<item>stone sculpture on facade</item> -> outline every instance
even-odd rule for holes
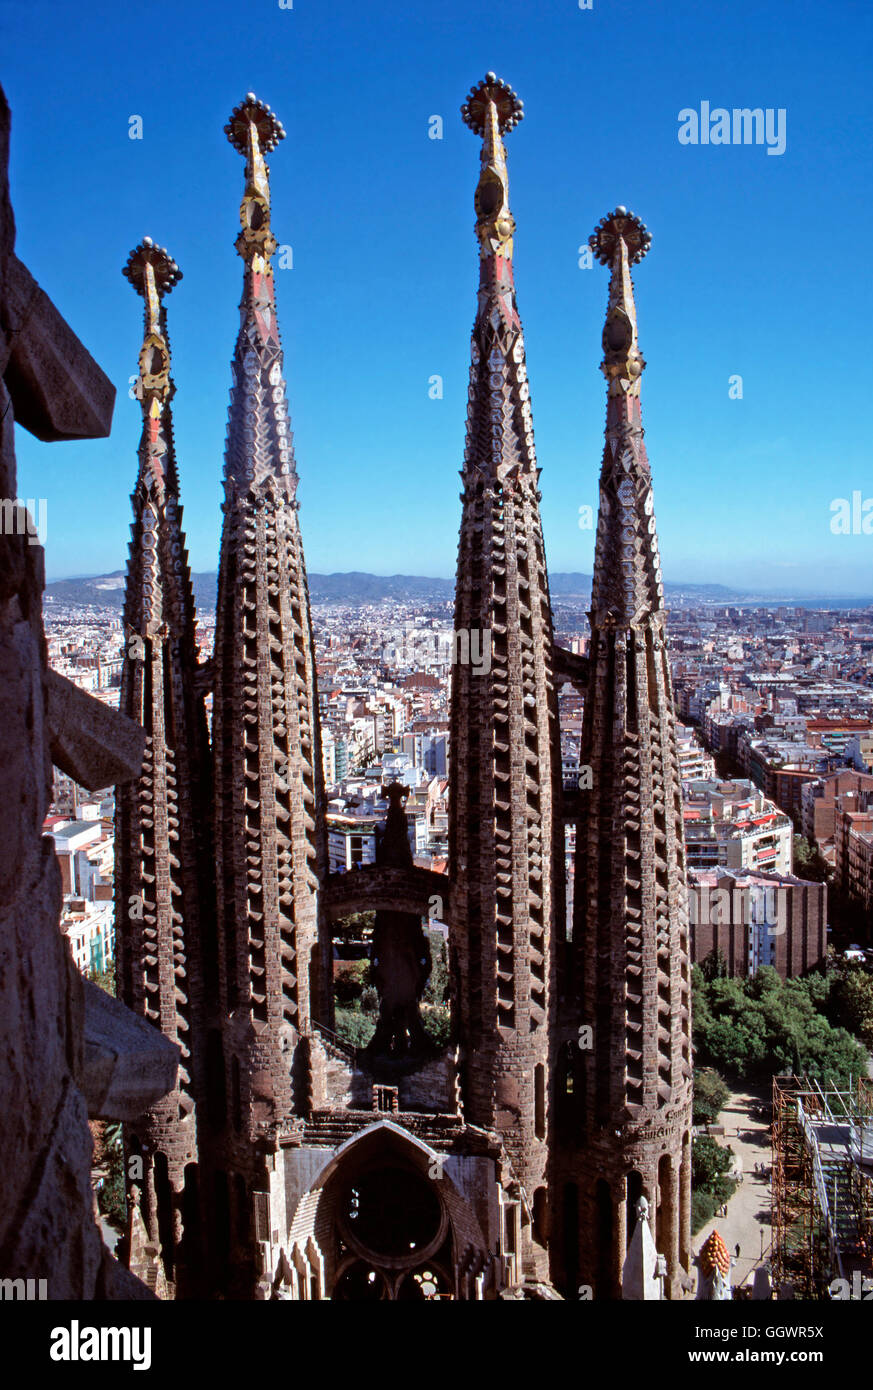
[[[667,1271],[665,1255],[657,1253],[650,1225],[649,1206],[645,1197],[640,1197],[636,1206],[636,1224],[624,1263],[622,1274],[622,1299],[634,1301],[659,1301],[663,1299],[663,1281]]]
[[[395,1058],[428,1051],[430,1046],[419,1013],[419,1003],[431,970],[430,949],[423,930],[421,916],[414,913],[379,910],[375,915],[372,942],[372,974],[380,999],[380,1013],[375,1032],[367,1050],[375,1058],[382,1054]],[[404,869],[413,868],[413,858],[408,835],[407,818],[403,810],[408,789],[394,782],[384,790],[389,802],[384,831],[377,847],[376,865]]]
[[[714,1229],[701,1248],[696,1260],[698,1268],[698,1283],[696,1299],[706,1301],[724,1301],[732,1299],[731,1278],[731,1258],[724,1241],[719,1232]]]

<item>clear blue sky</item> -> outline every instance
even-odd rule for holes
[[[492,68],[517,88],[527,117],[507,141],[516,238],[516,281],[526,337],[550,569],[590,571],[594,537],[578,528],[579,506],[596,503],[605,388],[598,366],[608,278],[603,268],[579,269],[576,253],[601,215],[621,201],[642,215],[654,235],[651,253],[636,275],[641,347],[648,362],[642,396],[666,578],[815,593],[873,593],[873,536],[832,536],[829,505],[834,497],[873,496],[870,443],[871,7],[869,0],[595,0],[589,11],[568,0],[454,0],[425,5],[402,0],[295,0],[288,11],[272,0],[70,4],[0,0],[1,74],[13,112],[11,179],[20,254],[120,390],[110,440],[47,446],[18,430],[20,494],[48,499],[47,575],[103,573],[125,564],[140,415],[126,391],[141,341],[141,305],[119,270],[144,233],[169,247],[185,277],[168,301],[177,391],[175,414],[185,522],[194,569],[216,567],[227,400],[242,264],[234,250],[244,165],[222,134],[227,115],[248,89],[273,105],[288,134],[271,158],[274,229],[295,263],[276,274],[309,569],[454,574],[469,344],[477,278],[472,202],[479,147],[457,112],[471,84]],[[779,157],[760,146],[680,145],[678,113],[703,101],[713,106],[787,109],[787,150]],[[430,116],[444,117],[444,140],[428,139]],[[743,376],[743,400],[728,399],[730,375]],[[428,379],[444,377],[444,399],[428,399]],[[128,139],[132,114],[143,118],[144,139]]]

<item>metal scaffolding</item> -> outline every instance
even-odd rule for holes
[[[863,1077],[845,1087],[825,1086],[807,1077],[779,1076],[773,1081],[772,1173],[773,1276],[784,1295],[807,1299],[830,1298],[829,1287],[835,1279],[843,1279],[851,1289],[858,1284],[856,1273],[865,1279],[873,1274],[873,1084]]]

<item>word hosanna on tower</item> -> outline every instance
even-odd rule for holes
[[[403,788],[393,784],[376,862],[353,873],[329,873],[315,656],[275,294],[268,156],[285,134],[271,109],[249,93],[224,129],[246,163],[237,250],[244,264],[240,325],[232,366],[214,658],[199,663],[174,440],[166,298],[181,276],[173,259],[147,238],[132,252],[124,272],[146,305],[136,393],[144,415],[124,613],[128,638],[120,707],[144,726],[148,745],[141,777],[118,791],[116,896],[119,996],[180,1048],[176,1089],[126,1128],[130,1267],[162,1297],[268,1299],[678,1298],[687,1286],[690,1258],[690,1000],[684,845],[660,564],[639,400],[642,369],[631,273],[651,241],[643,224],[622,206],[601,220],[589,245],[611,276],[601,363],[608,387],[588,659],[560,649],[553,636],[524,341],[516,299],[505,136],[523,117],[516,93],[490,72],[463,103],[463,121],[483,142],[475,203],[480,285],[473,329],[454,628],[491,636],[491,665],[453,667],[448,875],[415,866],[409,846]],[[367,1049],[348,1048],[333,1033],[333,922],[357,911],[373,912],[381,1013]],[[448,932],[452,1022],[450,1045],[439,1050],[421,1027],[423,919],[435,894]],[[562,787],[557,688],[568,681],[584,693],[583,760],[593,785],[569,796]],[[572,930],[567,928],[564,839],[566,823],[575,821],[577,852]]]

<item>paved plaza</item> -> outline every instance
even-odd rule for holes
[[[768,1262],[771,1236],[770,1211],[770,1146],[769,1121],[756,1117],[755,1108],[767,1102],[769,1093],[759,1090],[745,1089],[730,1095],[726,1108],[719,1114],[718,1123],[724,1127],[724,1136],[718,1136],[718,1141],[731,1149],[742,1165],[742,1179],[728,1203],[726,1217],[715,1216],[691,1239],[695,1256],[712,1231],[718,1229],[732,1257],[731,1283],[734,1289],[753,1282],[755,1267]],[[765,1176],[756,1175],[755,1164],[764,1164]],[[735,1252],[738,1244],[740,1249],[739,1258]]]

